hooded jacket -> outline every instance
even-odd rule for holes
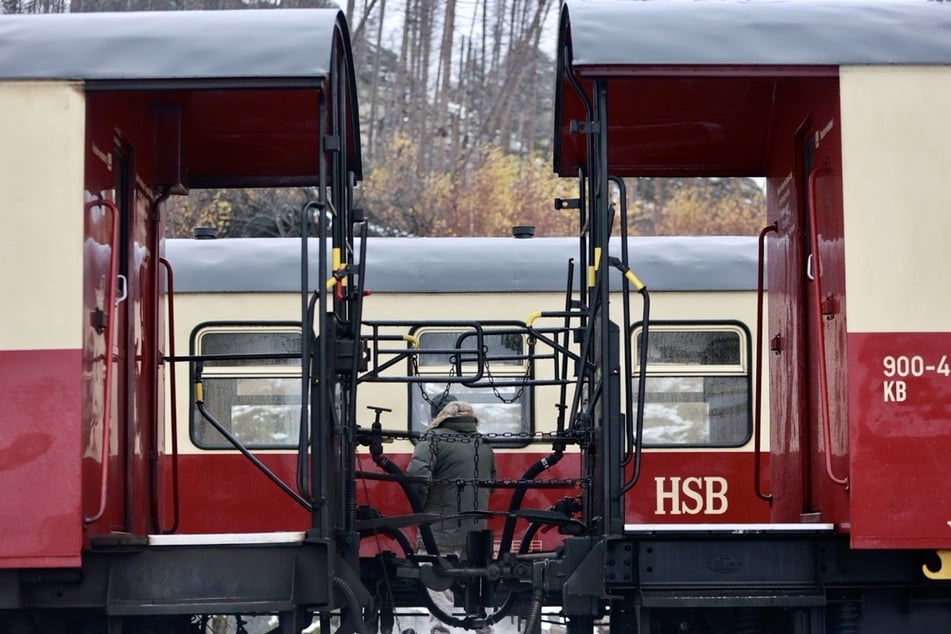
[[[448,403],[426,430],[430,436],[421,440],[416,446],[408,470],[408,475],[425,478],[427,482],[414,485],[423,504],[423,512],[449,518],[434,523],[431,528],[440,554],[464,551],[468,531],[486,529],[485,519],[470,517],[463,518],[455,517],[461,512],[488,509],[489,489],[484,487],[477,488],[467,481],[475,479],[493,479],[497,476],[493,450],[478,434],[477,419],[470,404],[460,401]],[[466,480],[461,492],[455,480]]]

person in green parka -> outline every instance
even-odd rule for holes
[[[425,479],[413,485],[423,505],[423,512],[438,515],[445,518],[430,525],[440,556],[455,554],[461,557],[465,550],[467,532],[486,529],[486,519],[477,517],[459,517],[459,513],[476,510],[488,511],[489,488],[473,486],[472,480],[496,479],[496,467],[493,449],[479,434],[477,417],[470,403],[456,400],[450,393],[433,403],[431,409],[432,419],[423,438],[416,446],[406,474]],[[440,592],[428,590],[435,604],[448,614],[453,612],[453,594],[451,590]],[[431,633],[449,633],[449,627],[435,617],[430,618]],[[420,538],[417,550],[425,552]]]

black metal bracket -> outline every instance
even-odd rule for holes
[[[341,147],[340,138],[338,135],[324,135],[322,138],[322,143],[324,151],[339,151]]]
[[[599,121],[591,121],[571,120],[569,126],[570,132],[574,134],[599,134],[601,131],[601,126]]]
[[[580,198],[572,198],[568,199],[558,198],[554,198],[554,207],[556,210],[577,209],[581,209],[581,202]]]

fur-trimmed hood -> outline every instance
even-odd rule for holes
[[[464,418],[471,419],[474,424],[478,425],[478,419],[471,404],[463,401],[452,401],[446,405],[430,423],[425,431],[432,431],[449,419]]]

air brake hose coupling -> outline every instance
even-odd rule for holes
[[[611,256],[613,257],[609,257],[609,263],[621,272],[635,288],[639,292],[643,292],[646,288],[644,284],[639,279],[631,270],[629,266],[628,266],[618,258]]]
[[[341,255],[341,250],[339,246],[332,249],[332,257],[331,266],[333,273],[331,277],[325,282],[327,290],[330,290],[336,286],[339,289],[345,284],[350,264],[344,265]]]
[[[348,276],[348,267],[344,267],[339,269],[334,270],[333,274],[329,277],[325,283],[327,290],[329,290],[338,284],[345,282]]]

